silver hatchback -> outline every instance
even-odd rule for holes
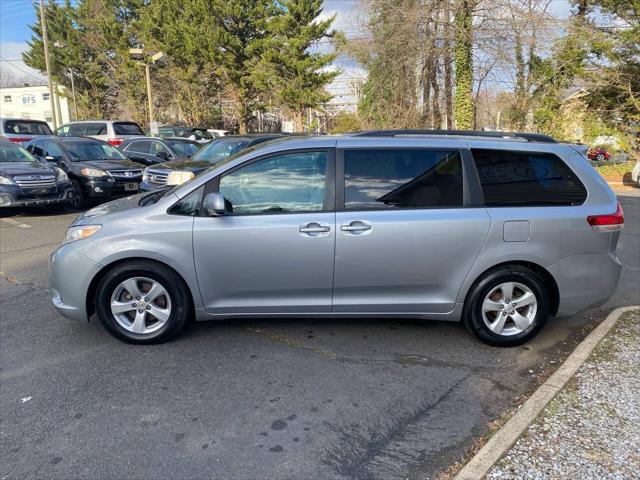
[[[191,317],[201,320],[241,317],[401,317],[461,321],[484,342],[500,346],[518,345],[537,334],[549,316],[565,316],[607,300],[616,288],[621,268],[615,249],[625,219],[613,193],[584,157],[571,147],[540,135],[472,133],[461,135],[421,132],[374,132],[341,136],[283,138],[241,152],[172,190],[138,195],[99,206],[79,216],[67,231],[63,244],[50,256],[50,282],[53,303],[64,316],[85,321],[95,312],[107,330],[120,339],[133,343],[161,342],[176,335]]]

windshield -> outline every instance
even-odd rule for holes
[[[117,135],[144,135],[144,133],[137,123],[131,122],[114,122],[113,125],[114,133]]]
[[[226,159],[244,149],[249,143],[251,139],[244,137],[239,138],[232,138],[222,139],[212,143],[210,143],[192,157],[194,161],[205,161],[214,164],[218,163]]]
[[[6,120],[4,129],[6,134],[18,134],[41,135],[52,135],[52,132],[48,125],[44,122],[31,121],[25,120]]]
[[[178,157],[190,157],[198,151],[201,145],[193,143],[181,141],[173,141],[169,140],[165,142],[174,150]]]
[[[88,141],[72,141],[68,142],[65,142],[64,145],[72,161],[97,160],[126,160],[126,157],[115,148],[108,144],[98,141],[94,142]]]
[[[21,147],[15,144],[6,142],[0,142],[0,162],[35,162],[37,161],[28,151]]]

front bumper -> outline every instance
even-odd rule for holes
[[[134,195],[139,192],[139,187],[140,177],[124,181],[90,180],[80,185],[86,198],[91,199],[110,199],[119,198],[125,196]],[[135,184],[135,188],[131,189],[127,189],[126,185],[133,187]]]
[[[49,284],[52,303],[62,315],[70,319],[88,321],[87,304],[87,295],[90,284],[97,273],[101,270],[102,266],[77,251],[72,243],[61,245],[49,258]]]
[[[557,317],[572,315],[586,308],[600,305],[606,302],[615,291],[620,277],[622,266],[615,252],[603,254],[593,254],[569,256],[547,268],[556,281],[559,292],[559,307]]]
[[[44,206],[69,203],[73,195],[73,188],[70,183],[65,182],[54,188],[42,190],[36,190],[23,188],[16,186],[3,186],[0,190],[0,208],[5,207],[21,207]]]

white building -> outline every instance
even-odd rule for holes
[[[11,118],[19,118],[39,120],[43,120],[49,123],[50,127],[53,128],[53,117],[49,95],[49,91],[47,85],[32,86],[0,88],[0,117]],[[60,94],[54,94],[54,101],[58,125],[69,122],[71,119],[69,103],[66,97]],[[57,87],[61,93],[64,87]]]

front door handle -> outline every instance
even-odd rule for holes
[[[299,226],[299,232],[304,233],[325,233],[330,231],[330,226],[325,224],[321,224],[316,222],[312,222],[307,224]]]
[[[371,225],[362,221],[353,221],[348,224],[341,225],[341,231],[350,232],[359,232],[368,231],[372,229]]]

